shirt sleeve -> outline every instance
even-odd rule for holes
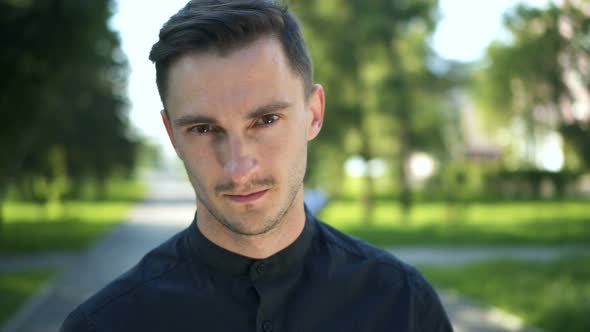
[[[95,329],[91,329],[86,317],[79,308],[69,314],[63,323],[60,329],[60,332],[91,332]]]
[[[438,296],[436,292],[418,271],[413,270],[411,283],[413,287],[415,309],[413,310],[415,314],[414,321],[414,332],[453,332],[453,328]]]

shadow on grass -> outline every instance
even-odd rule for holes
[[[41,285],[49,280],[54,274],[52,271],[22,271],[20,272],[0,272],[0,295],[0,326],[8,320],[16,311]]]
[[[417,245],[441,245],[446,246],[471,245],[539,245],[576,244],[590,245],[590,219],[571,219],[558,222],[554,221],[529,221],[516,224],[495,224],[491,222],[487,224],[435,223],[418,226],[404,226],[397,224],[389,226],[376,225],[372,226],[346,226],[340,227],[342,231],[365,240],[375,245],[382,246]]]
[[[498,205],[503,206],[508,205],[517,206],[523,204],[559,204],[564,202],[571,203],[588,203],[588,198],[582,197],[556,197],[546,200],[538,198],[530,197],[491,196],[475,196],[469,199],[453,200],[438,196],[432,197],[416,195],[413,200],[415,205],[426,204],[455,204],[460,206],[481,205],[486,205],[493,206]],[[398,204],[400,200],[399,195],[387,193],[374,194],[373,199],[375,203]],[[330,200],[357,204],[360,200],[358,194],[345,194],[332,196]]]
[[[195,205],[196,207],[196,200],[193,198],[174,197],[170,198],[162,198],[150,199],[146,199],[140,202],[141,204],[152,205],[164,205],[162,204],[169,205]]]
[[[70,220],[46,222],[32,222],[28,221],[20,222],[16,221],[3,225],[0,230],[0,253],[24,253],[44,251],[72,251],[83,250],[103,235],[114,226],[117,222],[100,222],[102,223],[83,222],[79,220],[71,219]]]

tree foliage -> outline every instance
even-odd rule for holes
[[[69,0],[0,0],[1,45],[0,68],[4,78],[0,82],[0,109],[2,113],[0,148],[0,191],[4,192],[10,183],[26,192],[38,178],[50,184],[59,181],[71,183],[74,189],[84,181],[91,179],[101,183],[116,170],[127,173],[133,168],[137,143],[130,135],[127,121],[126,80],[127,62],[120,48],[117,34],[109,28],[108,21],[112,13],[112,3],[108,0],[85,1]]]
[[[428,64],[437,58],[428,45],[428,38],[435,27],[437,0],[405,1],[384,1],[336,0],[317,1],[305,0],[293,0],[289,2],[304,23],[305,32],[314,60],[317,80],[326,85],[328,105],[324,130],[319,139],[323,149],[332,146],[344,156],[355,154],[362,156],[367,161],[376,158],[383,158],[391,161],[397,180],[402,206],[407,211],[411,205],[411,192],[406,166],[409,157],[415,151],[426,151],[439,155],[446,154],[443,136],[444,109],[448,106],[443,100],[445,94],[453,84],[446,74],[435,73]],[[372,178],[366,174],[364,192],[361,197],[366,209],[365,219],[370,221],[373,185]],[[318,157],[320,163],[326,162]]]
[[[577,155],[585,162],[586,168],[590,166],[590,151],[587,143],[590,139],[590,64],[590,12],[576,1],[565,1],[561,6],[551,5],[546,8],[536,8],[520,5],[505,16],[504,22],[511,35],[511,40],[507,43],[495,43],[489,47],[487,53],[489,65],[479,74],[476,96],[483,107],[490,113],[496,113],[494,117],[509,120],[518,117],[525,122],[532,151],[537,137],[546,130],[558,130],[568,143],[578,151]],[[535,159],[533,154],[528,161]]]

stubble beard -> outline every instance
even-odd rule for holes
[[[294,174],[287,181],[287,194],[284,201],[279,203],[280,209],[275,213],[260,224],[262,227],[252,229],[247,227],[248,224],[227,217],[217,208],[206,193],[205,187],[191,171],[189,167],[185,163],[185,168],[196,194],[198,200],[201,204],[214,219],[231,232],[238,235],[247,236],[253,236],[265,234],[276,228],[283,222],[286,215],[293,207],[294,202],[300,190],[302,190],[305,172],[306,160],[301,168],[296,166],[287,174]],[[254,180],[245,186],[254,188],[262,183],[277,185],[275,180],[270,178],[259,180]],[[226,184],[222,187],[228,187],[232,184]],[[272,195],[272,189],[267,193]]]

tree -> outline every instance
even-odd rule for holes
[[[588,124],[590,117],[590,81],[588,73],[590,68],[590,44],[587,37],[590,33],[590,13],[584,12],[581,2],[567,1],[560,7],[554,5],[544,8],[533,8],[521,5],[505,16],[505,24],[513,37],[510,43],[495,43],[489,47],[487,53],[489,64],[479,78],[476,95],[481,105],[491,113],[495,113],[499,117],[510,120],[516,117],[523,119],[527,129],[528,153],[525,166],[534,167],[536,141],[540,134],[557,129],[569,143],[576,148],[581,159],[585,161],[586,167],[590,167],[590,160],[587,142],[590,138],[590,129]]]
[[[9,184],[22,186],[36,177],[42,177],[51,183],[67,176],[75,183],[84,177],[89,176],[101,181],[116,168],[131,169],[134,163],[135,140],[130,136],[125,112],[126,108],[125,92],[126,61],[119,47],[118,37],[108,26],[108,20],[112,13],[111,1],[40,0],[32,1],[0,0],[0,21],[3,27],[0,33],[2,39],[0,65],[3,78],[0,82],[0,108],[3,112],[0,165],[0,204]]]
[[[427,38],[434,28],[436,0],[408,1],[367,1],[353,0],[311,1],[291,1],[307,29],[306,33],[314,59],[317,77],[327,85],[329,103],[323,134],[318,138],[325,142],[329,140],[341,148],[348,141],[356,142],[348,152],[358,154],[367,160],[379,157],[394,160],[400,192],[400,201],[404,212],[408,212],[412,202],[411,190],[407,172],[406,163],[413,150],[436,151],[439,155],[445,148],[442,144],[442,111],[445,106],[441,98],[450,86],[450,80],[433,72],[426,63],[435,57],[427,45]],[[364,192],[361,198],[365,212],[365,220],[372,220],[373,201],[372,197],[373,179],[366,174]]]

